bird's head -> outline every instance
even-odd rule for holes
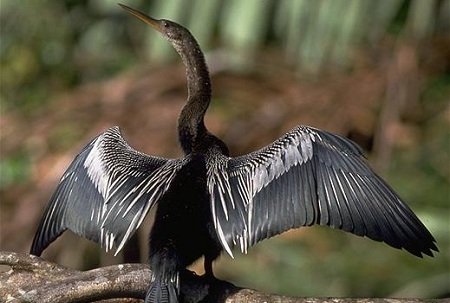
[[[189,31],[180,25],[174,22],[168,20],[162,19],[155,19],[139,11],[122,4],[119,4],[121,7],[134,16],[146,23],[159,32],[170,42],[175,45],[179,45],[182,43],[185,36],[190,35]]]

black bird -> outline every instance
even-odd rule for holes
[[[31,253],[37,256],[66,229],[100,244],[108,251],[115,247],[117,254],[137,229],[151,208],[157,204],[156,218],[150,236],[150,252],[149,261],[152,271],[151,282],[144,302],[178,302],[180,289],[179,273],[201,256],[205,256],[205,274],[213,278],[212,263],[224,249],[232,257],[235,245],[245,254],[249,247],[260,241],[293,228],[317,224],[329,226],[386,243],[394,248],[403,249],[421,258],[423,253],[433,257],[433,251],[438,251],[433,236],[386,182],[373,172],[366,162],[361,149],[349,139],[308,126],[298,126],[271,144],[257,151],[238,157],[230,157],[226,144],[209,132],[204,123],[204,116],[211,99],[211,84],[204,57],[197,42],[187,29],[169,20],[157,20],[126,6],[120,6],[160,32],[173,46],[180,55],[186,67],[188,96],[178,120],[178,134],[184,157],[179,159],[166,159],[147,155],[132,149],[122,137],[118,127],[110,128],[91,141],[74,160],[63,176],[45,211],[32,244]]]

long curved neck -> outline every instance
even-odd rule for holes
[[[188,94],[187,101],[181,112],[178,121],[178,133],[181,146],[185,153],[190,153],[196,149],[196,142],[204,136],[207,132],[204,122],[204,116],[209,105],[211,97],[211,86],[209,74],[204,57],[196,40],[192,36],[186,41],[174,47],[180,55],[186,67]]]

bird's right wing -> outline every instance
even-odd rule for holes
[[[238,245],[244,253],[248,247],[262,240],[281,233],[292,228],[316,224],[325,225],[378,241],[382,241],[396,248],[403,248],[417,256],[424,254],[432,255],[432,250],[437,251],[434,238],[406,204],[399,197],[367,164],[360,148],[354,143],[346,138],[306,126],[299,126],[261,150],[240,157],[232,158],[217,154],[208,162],[208,188],[211,198],[211,208],[218,237],[225,250],[232,256],[231,248]]]
[[[39,256],[45,248],[63,232],[68,229],[83,237],[94,241],[104,246],[107,251],[112,249],[113,245],[117,248],[116,254],[140,225],[151,207],[156,203],[169,187],[177,172],[183,166],[183,160],[170,160],[146,155],[131,148],[123,138],[118,127],[112,127],[91,141],[73,161],[63,176],[45,211],[33,241],[31,253]]]

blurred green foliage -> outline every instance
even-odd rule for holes
[[[141,1],[135,0],[126,3],[150,11],[153,15],[175,20],[190,28],[206,50],[215,42],[233,51],[236,58],[245,54],[246,61],[251,60],[251,54],[265,45],[275,45],[282,48],[289,59],[294,61],[302,72],[318,73],[326,67],[340,66],[351,67],[358,47],[369,44],[375,46],[390,32],[416,39],[426,37],[438,30],[448,29],[450,21],[450,0],[410,1],[402,0],[380,1],[358,0],[314,1],[303,0],[255,1],[191,0]],[[11,0],[4,0],[1,4],[1,28],[0,63],[2,72],[0,100],[2,104],[2,110],[16,109],[28,114],[40,109],[41,102],[51,99],[50,95],[91,80],[110,76],[136,63],[136,53],[160,60],[166,60],[175,56],[168,43],[118,9],[116,1],[64,1],[52,2],[41,0],[28,0],[24,3]]]
[[[288,242],[285,238],[275,238],[257,245],[248,256],[238,256],[238,263],[222,258],[221,275],[243,286],[249,286],[273,292],[309,296],[386,296],[400,290],[405,280],[425,283],[432,277],[443,277],[438,281],[448,279],[450,253],[449,222],[449,157],[450,144],[447,119],[444,112],[448,108],[450,75],[445,68],[438,76],[428,79],[419,99],[425,114],[416,122],[423,131],[419,146],[412,150],[396,150],[387,173],[388,180],[396,184],[401,195],[416,209],[437,238],[441,252],[436,259],[426,258],[420,261],[401,252],[387,249],[382,244],[360,245],[365,240],[321,228],[307,229],[304,236]],[[279,49],[304,74],[319,76],[330,69],[351,70],[361,49],[368,53],[375,52],[383,39],[423,41],[440,32],[448,32],[450,20],[450,0],[390,0],[386,1],[352,0],[319,1],[297,0],[263,1],[185,0],[145,1],[133,0],[125,4],[150,12],[153,16],[176,20],[192,30],[205,50],[218,46],[231,50],[238,68],[255,60],[257,50],[271,47]],[[2,0],[0,14],[1,21],[0,60],[0,113],[4,115],[12,113],[28,118],[42,114],[52,97],[82,84],[107,78],[148,59],[163,61],[174,59],[175,53],[165,41],[119,9],[115,1],[73,0],[54,1],[36,0],[19,1]],[[31,155],[25,150],[3,156],[0,162],[0,188],[6,190],[14,183],[26,181]],[[428,296],[450,295],[449,284],[436,290],[430,287],[417,293],[409,292],[405,295]],[[78,136],[76,131],[65,129],[54,132],[62,146],[67,146]],[[365,266],[369,259],[372,266]]]
[[[22,151],[20,151],[5,159],[0,159],[0,188],[6,188],[12,184],[24,182],[27,179],[29,167],[29,163],[30,161],[27,154]]]
[[[2,110],[18,110],[23,114],[30,115],[42,108],[42,103],[51,100],[51,96],[92,79],[100,79],[111,75],[130,65],[132,49],[123,41],[125,36],[120,34],[124,29],[124,24],[117,21],[117,12],[109,13],[113,8],[118,11],[116,5],[112,6],[98,1],[61,1],[53,2],[38,0],[31,0],[24,2],[10,1],[6,0],[1,2],[1,42],[0,46],[1,82],[1,89],[0,100],[2,104]]]

